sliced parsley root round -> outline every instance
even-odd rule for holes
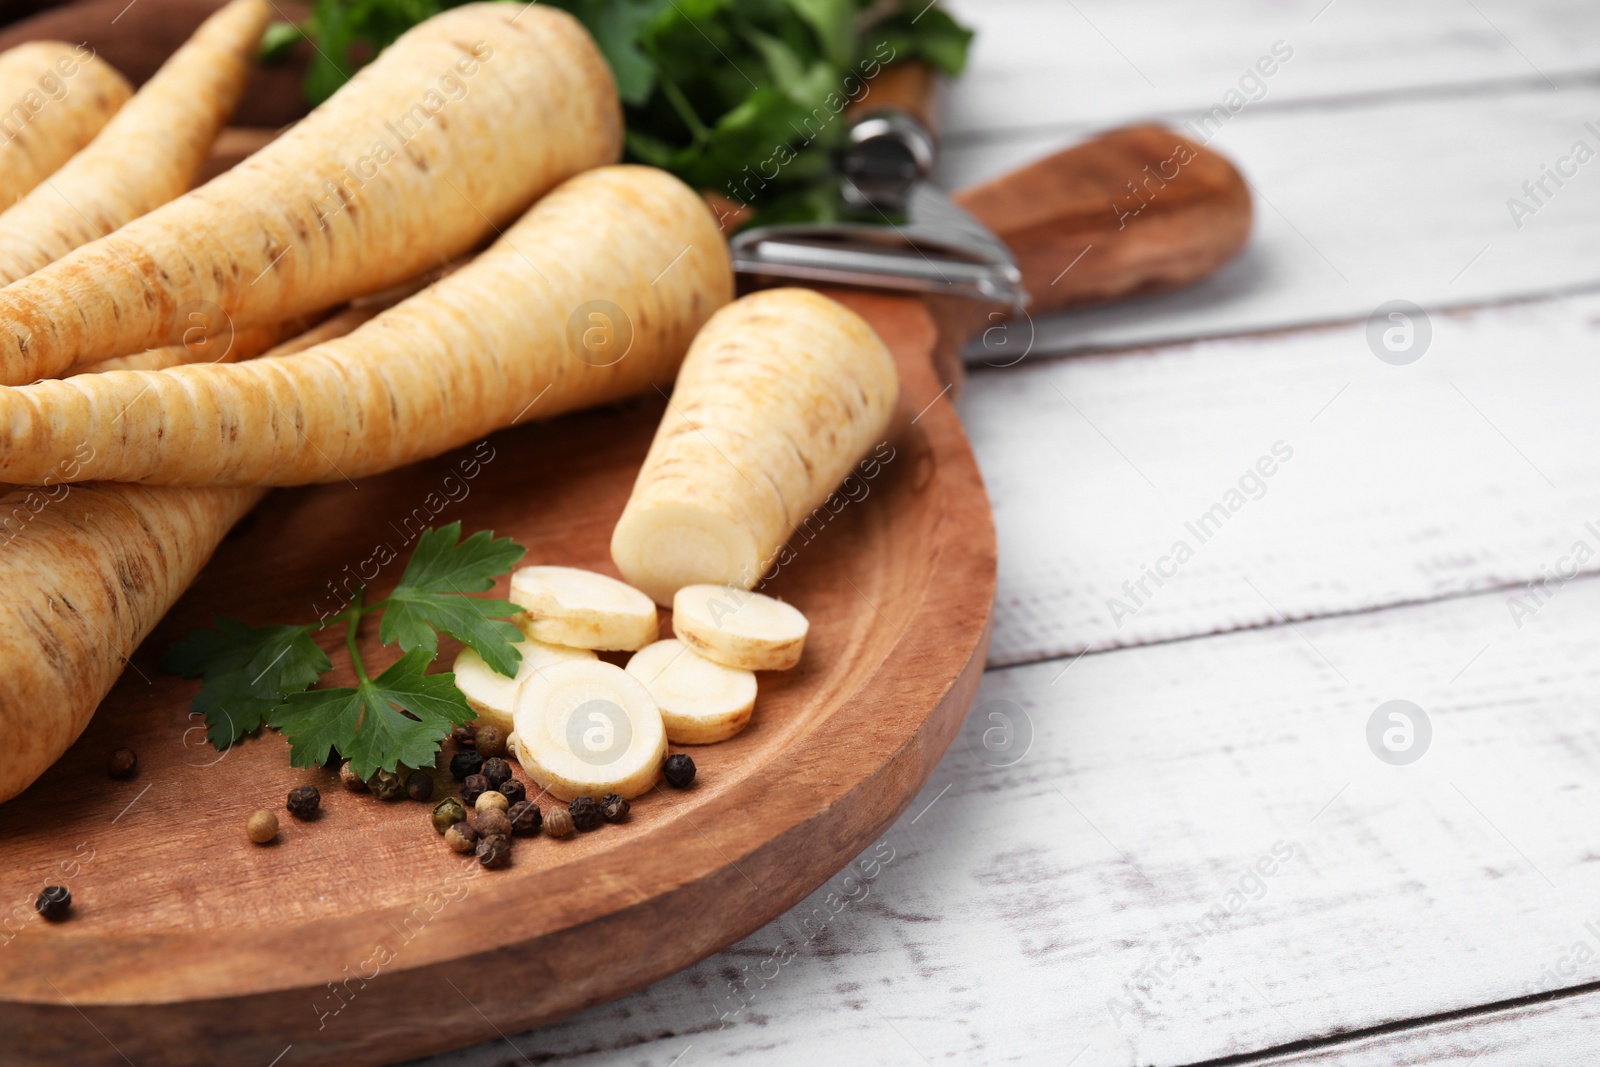
[[[194,301],[217,306],[236,327],[285,319],[390,286],[469,250],[558,182],[619,158],[623,120],[609,68],[586,31],[570,15],[544,7],[480,2],[448,10],[407,32],[308,117],[231,170],[0,291],[0,382],[24,384],[78,365],[165,344],[175,318]]]
[[[725,666],[753,670],[785,670],[799,663],[809,628],[808,620],[798,609],[772,597],[734,587],[695,585],[681,588],[674,597],[672,624],[677,637],[704,657]]]
[[[644,684],[659,707],[668,740],[675,744],[704,744],[725,740],[739,733],[749,721],[757,695],[757,679],[752,671],[728,667],[705,658],[677,639],[667,639],[650,644],[633,655],[624,669]]]
[[[234,0],[210,17],[110,121],[92,142],[37,188],[0,215],[0,285],[10,284],[187,191],[218,133],[235,108],[261,37],[274,11],[268,0]]]
[[[531,566],[520,569],[512,575],[510,599],[525,610],[517,620],[520,627],[533,639],[566,646],[617,651],[639,649],[657,639],[658,621],[655,604],[641,592],[609,576],[576,568],[560,566]]]
[[[643,683],[619,667],[600,661],[575,660],[549,666],[528,677],[519,688],[515,714],[516,755],[531,778],[552,796],[569,801],[579,796],[601,797],[611,792],[631,800],[656,784],[666,755],[666,737],[660,712]]]
[[[583,173],[542,199],[494,245],[467,265],[339,338],[292,355],[230,364],[88,374],[0,390],[0,481],[29,485],[59,474],[60,461],[84,444],[95,454],[72,478],[171,484],[286,485],[360,477],[436,455],[501,427],[621,399],[670,381],[696,332],[714,310],[731,298],[732,278],[727,247],[707,207],[691,189],[661,170],[618,165]],[[596,315],[629,338],[625,356],[599,358],[582,347]]]
[[[464,648],[458,656],[452,669],[456,685],[479,719],[493,724],[509,734],[514,730],[513,718],[517,691],[524,680],[537,671],[556,663],[574,659],[593,660],[597,658],[592,650],[564,647],[530,639],[516,643],[521,660],[514,675],[509,677],[492,669],[474,649]]]
[[[854,464],[886,431],[899,388],[893,358],[868,324],[855,313],[812,290],[789,288],[754,293],[717,312],[700,332],[683,363],[671,399],[611,540],[611,556],[625,579],[665,606],[682,586],[705,582],[751,589],[794,529],[835,490]]]
[[[52,41],[25,43],[0,54],[0,114],[10,115],[10,134],[0,146],[0,211],[9,208],[91,141],[133,93],[124,78],[109,65],[97,58],[89,47]],[[18,108],[29,117],[19,130],[16,126]]]

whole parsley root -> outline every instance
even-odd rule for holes
[[[19,133],[0,142],[0,211],[10,207],[89,143],[132,94],[132,89],[119,73],[96,57],[89,47],[52,41],[29,42],[0,53],[0,113],[9,113],[14,126],[17,106],[30,117]]]
[[[288,485],[360,477],[434,456],[504,426],[622,399],[671,381],[699,326],[733,295],[728,249],[709,211],[694,192],[664,171],[617,165],[580,174],[544,198],[477,259],[342,337],[283,358],[263,357],[244,363],[82,375],[0,390],[0,481],[32,485],[44,478],[177,484]],[[94,458],[64,475],[61,461],[86,446]],[[618,353],[591,338],[604,333]]]
[[[479,2],[444,13],[407,33],[309,117],[226,173],[0,291],[0,382],[18,384],[57,374],[66,368],[162,345],[187,306],[197,302],[215,306],[236,327],[275,322],[393,285],[465,252],[565,177],[618,159],[622,135],[620,108],[609,71],[589,36],[571,16],[541,7]]]
[[[186,192],[237,103],[257,47],[273,11],[267,0],[235,0],[211,16],[85,147],[44,183],[0,215],[0,285],[11,283]]]

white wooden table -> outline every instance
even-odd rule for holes
[[[952,187],[993,175],[1100,128],[1146,118],[1199,121],[1275,45],[1291,51],[1210,140],[1239,163],[1257,192],[1258,227],[1248,252],[1216,279],[1190,292],[1038,323],[1034,350],[1017,368],[976,371],[960,404],[993,498],[1002,554],[992,665],[971,721],[920,797],[866,859],[891,857],[851,894],[841,875],[766,930],[644,991],[533,1033],[502,1035],[485,1019],[485,1044],[428,1063],[705,1065],[750,1056],[781,1063],[1328,1064],[1573,1064],[1594,1062],[1600,987],[1600,489],[1600,158],[1576,165],[1574,143],[1600,154],[1600,10],[1585,0],[1144,0],[964,0],[955,6],[980,32],[970,73],[952,92],[944,172]],[[1368,316],[1397,298],[1422,306],[1431,337],[1420,360],[1391,366],[1368,346]],[[1420,759],[1392,766],[1368,744],[1377,706],[1399,698],[1423,708],[1432,734]],[[1187,525],[1222,504],[1203,544]],[[1548,165],[1570,173],[1530,199]],[[809,943],[799,921],[829,916]]]

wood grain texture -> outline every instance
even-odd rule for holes
[[[284,740],[266,735],[220,755],[205,745],[185,707],[194,686],[158,672],[159,653],[183,631],[224,610],[261,622],[312,617],[384,542],[404,550],[421,526],[456,520],[517,537],[533,559],[611,570],[606,544],[662,406],[648,402],[506,432],[473,449],[355,485],[274,494],[223,548],[188,596],[144,646],[83,737],[32,790],[0,809],[5,942],[0,949],[0,1015],[11,1055],[78,1062],[269,1063],[292,1043],[278,1063],[375,1063],[472,1041],[486,1016],[514,1029],[560,1016],[664,976],[770,920],[872,841],[916,792],[957,730],[976,686],[987,636],[995,557],[987,501],[956,417],[926,367],[932,325],[915,302],[858,297],[852,302],[890,338],[904,375],[902,434],[870,493],[829,520],[770,587],[806,610],[813,624],[807,658],[795,671],[764,678],[755,723],[734,740],[695,752],[701,769],[694,791],[642,799],[628,824],[564,843],[538,837],[520,844],[511,870],[485,874],[444,848],[427,823],[427,806],[341,793],[331,773],[290,769]],[[242,835],[244,816],[305,781],[324,788],[325,814],[309,826],[288,821],[274,847],[255,848]],[[73,921],[47,926],[29,908],[40,886],[60,880],[75,891]],[[142,757],[139,779],[108,784],[100,768],[115,745],[131,745]],[[377,594],[399,577],[391,565],[370,583]],[[387,660],[368,634],[368,654]]]

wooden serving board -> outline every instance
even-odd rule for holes
[[[737,940],[783,912],[869,847],[918,791],[956,732],[973,697],[987,648],[996,572],[995,535],[987,498],[961,426],[928,362],[936,332],[922,304],[901,298],[835,293],[868,316],[896,354],[904,381],[891,458],[861,497],[794,545],[796,558],[768,588],[801,608],[813,623],[808,648],[796,671],[764,674],[753,724],[732,741],[691,749],[700,773],[691,791],[661,790],[635,801],[631,820],[568,839],[518,838],[510,868],[489,872],[449,850],[428,823],[432,805],[343,792],[333,772],[291,768],[286,741],[270,731],[218,754],[187,710],[197,684],[161,673],[158,658],[183,633],[222,612],[260,623],[313,619],[337,584],[387,544],[400,556],[369,581],[379,596],[396,582],[418,528],[456,521],[516,538],[533,562],[569,564],[615,574],[606,546],[664,405],[660,397],[498,433],[477,446],[375,479],[273,493],[222,546],[191,591],[143,646],[82,737],[40,781],[0,809],[0,1038],[7,1060],[85,1064],[375,1064],[461,1046],[544,1023],[648,984]],[[32,913],[34,896],[48,883],[69,885],[75,898],[71,920],[51,926]],[[323,815],[301,824],[281,812],[286,791],[306,782],[323,790]],[[243,834],[248,813],[263,806],[280,810],[280,840],[256,847]],[[139,753],[139,775],[115,782],[103,770],[109,751],[125,744]],[[363,652],[378,664],[394,658],[368,631]],[[440,771],[437,798],[456,786]]]

